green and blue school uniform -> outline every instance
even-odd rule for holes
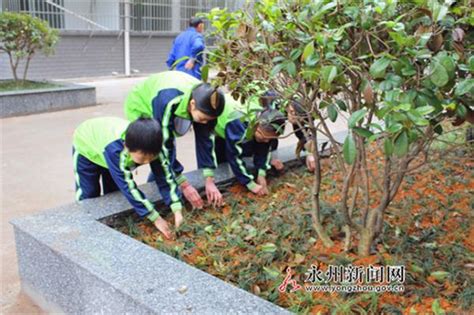
[[[146,217],[153,222],[160,216],[154,206],[138,188],[133,179],[132,172],[138,165],[132,159],[124,144],[126,130],[129,124],[127,120],[114,117],[102,117],[87,120],[78,126],[74,133],[73,140],[73,155],[76,191],[76,200],[83,200],[100,196],[100,180],[101,180],[104,194],[115,191],[120,190],[140,217]],[[161,171],[157,157],[150,164],[153,171],[157,173]]]
[[[228,162],[234,174],[239,182],[251,190],[256,186],[255,177],[249,171],[243,158],[253,156],[253,161],[257,176],[266,176],[266,172],[270,169],[271,153],[271,143],[260,143],[256,141],[253,135],[254,131],[250,127],[248,121],[254,119],[256,114],[263,109],[256,99],[250,100],[244,105],[233,99],[231,95],[225,94],[225,108],[223,113],[218,117],[215,132],[218,137],[216,144],[216,155],[219,162]]]
[[[203,170],[204,177],[213,176],[217,163],[214,151],[215,136],[213,130],[216,124],[215,120],[205,124],[195,123],[188,111],[188,106],[192,91],[203,82],[181,71],[166,71],[151,76],[133,88],[129,94],[125,103],[125,114],[128,120],[133,121],[140,117],[155,118],[160,124],[162,128],[163,138],[162,156],[160,158],[161,176],[154,176],[165,202],[174,212],[183,208],[181,191],[178,186],[187,180],[183,174],[183,167],[176,157],[175,139],[187,133],[193,125],[195,137],[195,145],[198,168]]]

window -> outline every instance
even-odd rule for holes
[[[32,15],[48,22],[51,27],[56,28],[64,28],[64,13],[58,8],[46,2],[46,0],[18,0],[16,1],[10,1],[9,3],[12,11],[26,12]],[[64,4],[64,0],[51,0],[49,1],[55,3],[61,6]]]
[[[172,31],[172,0],[136,0],[131,6],[131,31]],[[124,17],[124,6],[121,2],[120,8],[121,16]],[[121,24],[123,29],[123,18]]]

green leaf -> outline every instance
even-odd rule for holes
[[[438,281],[444,281],[450,274],[449,272],[443,271],[437,271],[433,272],[429,275]]]
[[[379,129],[377,130],[383,131],[383,129],[379,124],[375,123],[371,123],[370,122],[369,127]]]
[[[351,165],[354,163],[356,156],[356,148],[354,140],[351,134],[348,134],[343,145],[343,152],[344,158],[347,163]]]
[[[393,144],[390,138],[386,138],[384,142],[384,151],[386,156],[391,156],[393,154],[393,150],[394,150]]]
[[[298,60],[298,59],[302,53],[300,49],[293,49],[293,50],[290,54],[290,58],[295,61]]]
[[[337,100],[336,103],[338,106],[342,111],[346,111],[347,109],[347,107],[344,101],[340,100]]]
[[[257,236],[258,232],[256,228],[252,226],[247,224],[248,225],[244,225],[248,233],[245,237],[244,239],[248,241],[249,240],[250,240],[256,236]]]
[[[177,60],[171,65],[171,69],[169,70],[174,70],[177,65],[183,61],[190,59],[190,57],[189,56],[186,56],[182,57]]]
[[[270,75],[273,76],[274,76],[281,72],[281,71],[286,65],[285,63],[282,63],[275,65],[271,71]]]
[[[265,272],[271,279],[275,279],[279,277],[280,276],[280,272],[277,270],[273,268],[269,268],[264,266],[263,268]]]
[[[379,138],[383,136],[383,134],[379,133],[375,134],[374,134],[368,138],[368,143],[370,144]]]
[[[322,100],[319,105],[319,109],[323,109],[329,106],[331,104],[329,103],[325,100]]]
[[[439,3],[438,1],[428,1],[430,9],[432,12],[433,20],[437,22],[438,22],[444,19],[444,18],[448,12],[448,7]]]
[[[438,60],[445,69],[450,79],[453,79],[455,75],[456,66],[453,60],[450,56],[445,53],[437,56],[439,56]]]
[[[283,61],[287,59],[283,56],[278,56],[272,59],[273,64],[274,63],[278,63]]]
[[[468,93],[474,95],[474,78],[468,78],[470,79],[466,79],[458,83],[455,90],[455,95],[457,96],[461,96]]]
[[[436,109],[432,106],[428,105],[420,107],[419,107],[415,109],[417,113],[421,115],[421,116],[425,116],[433,112]]]
[[[207,82],[208,80],[209,68],[209,64],[205,64],[201,69],[201,73],[202,79],[203,82]]]
[[[404,111],[409,111],[411,108],[411,104],[409,103],[404,103],[402,104],[401,104],[395,107],[394,108],[395,111],[401,110]]]
[[[327,83],[331,83],[337,75],[337,68],[334,66],[327,66],[329,67],[324,67],[323,70],[325,80]]]
[[[351,128],[355,127],[358,122],[366,115],[367,111],[366,107],[353,113],[349,119],[348,124],[349,124],[349,128]]]
[[[392,73],[389,73],[386,77],[384,81],[381,82],[379,87],[380,87],[381,90],[388,92],[398,87],[402,84],[403,80],[401,77]]]
[[[309,55],[307,59],[306,58],[305,63],[306,65],[312,67],[310,66],[315,66],[318,62],[320,60],[319,56],[315,55],[317,54],[311,54],[313,55]]]
[[[435,299],[432,304],[432,310],[435,315],[441,315],[446,314],[446,313],[442,307],[441,307],[438,299]]]
[[[414,272],[422,274],[424,273],[424,269],[412,263],[411,266],[411,268]]]
[[[309,57],[314,53],[314,42],[312,41],[305,46],[302,56],[302,60],[306,62]]]
[[[435,61],[432,62],[431,66],[431,70],[430,79],[432,83],[438,87],[442,87],[446,85],[449,81],[449,76],[447,71],[443,65],[439,62],[435,60]]]
[[[401,33],[395,32],[389,32],[389,36],[396,42],[398,46],[407,46],[408,43],[409,45],[409,36],[408,38],[405,32]]]
[[[204,230],[206,232],[210,234],[212,234],[214,230],[213,231],[213,226],[211,225],[209,225],[205,227]]]
[[[405,76],[410,77],[416,74],[417,73],[415,68],[411,65],[409,65],[405,67],[401,70],[402,75]]]
[[[415,110],[409,110],[411,111],[407,112],[407,117],[408,115],[409,119],[413,121],[416,125],[421,126],[427,126],[429,123],[429,121],[422,116]]]
[[[377,79],[378,78],[382,78],[385,76],[385,72],[386,68],[390,65],[391,60],[385,57],[382,57],[382,58],[375,61],[371,66],[369,71],[372,77]]]
[[[334,80],[337,75],[337,68],[334,66],[324,66],[321,70],[320,74],[321,76],[321,88],[324,90],[329,90],[331,82]]]
[[[461,104],[458,104],[456,108],[456,114],[458,117],[465,118],[467,114],[467,110],[465,106]]]
[[[403,127],[403,125],[399,123],[396,123],[392,125],[386,130],[390,133],[394,134],[401,130]]]
[[[399,134],[399,136],[395,139],[394,146],[394,153],[399,157],[401,157],[407,154],[408,150],[408,136],[406,132],[404,131]]]
[[[293,62],[289,62],[286,67],[286,69],[289,75],[293,77],[297,76],[296,75],[296,64]]]
[[[272,243],[266,243],[262,245],[261,249],[263,252],[267,252],[272,253],[276,251],[277,249],[276,245]]]
[[[365,138],[368,138],[372,136],[374,134],[369,130],[364,128],[358,127],[354,127],[353,129],[356,133]]]
[[[327,108],[329,119],[333,122],[335,122],[337,118],[338,114],[336,107],[334,104],[330,104],[332,105],[329,105],[328,110]]]

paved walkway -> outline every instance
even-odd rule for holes
[[[134,78],[104,78],[93,81],[83,79],[79,82],[96,86],[99,106],[20,117],[1,119],[1,153],[0,157],[1,169],[0,193],[1,207],[1,299],[0,314],[41,314],[41,310],[26,297],[21,294],[16,259],[13,230],[8,221],[17,217],[34,214],[46,209],[73,202],[74,198],[74,182],[72,170],[71,143],[73,131],[79,123],[89,118],[100,116],[116,116],[123,117],[123,100],[134,84],[144,79],[144,76]],[[189,134],[177,140],[177,149],[178,157],[188,172],[196,167],[193,135]],[[145,166],[138,169],[137,183],[144,183],[149,169]],[[289,137],[281,142],[282,147],[295,141],[295,137]]]

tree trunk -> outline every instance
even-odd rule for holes
[[[26,79],[27,74],[29,66],[30,61],[33,55],[34,54],[29,54],[27,58],[27,59],[24,70],[23,77],[23,81],[27,80]]]
[[[15,63],[13,59],[14,58],[11,53],[8,53],[9,57],[10,64],[13,76],[15,81],[18,81],[17,70],[16,72],[17,68],[18,62]]]
[[[314,229],[315,229],[318,236],[321,240],[324,246],[328,248],[332,247],[334,244],[333,242],[324,229],[321,223],[317,217],[317,213],[312,212],[312,220]]]
[[[313,148],[313,152],[311,152],[315,159],[315,171],[313,184],[312,191],[312,205],[313,211],[311,212],[313,225],[319,238],[320,238],[324,246],[329,248],[333,246],[334,244],[324,229],[321,223],[320,210],[320,196],[321,174],[321,167],[320,158],[318,150],[318,144],[317,140],[316,131],[313,124],[311,126],[311,134],[314,145]]]
[[[370,249],[373,242],[374,236],[373,229],[369,227],[370,228],[363,228],[360,232],[360,237],[358,247],[358,255],[361,257],[366,257],[370,255]]]
[[[345,233],[344,244],[344,251],[347,252],[351,249],[352,244],[351,240],[352,236],[352,232],[350,227],[349,225],[345,225],[344,227],[343,225],[343,232]]]

